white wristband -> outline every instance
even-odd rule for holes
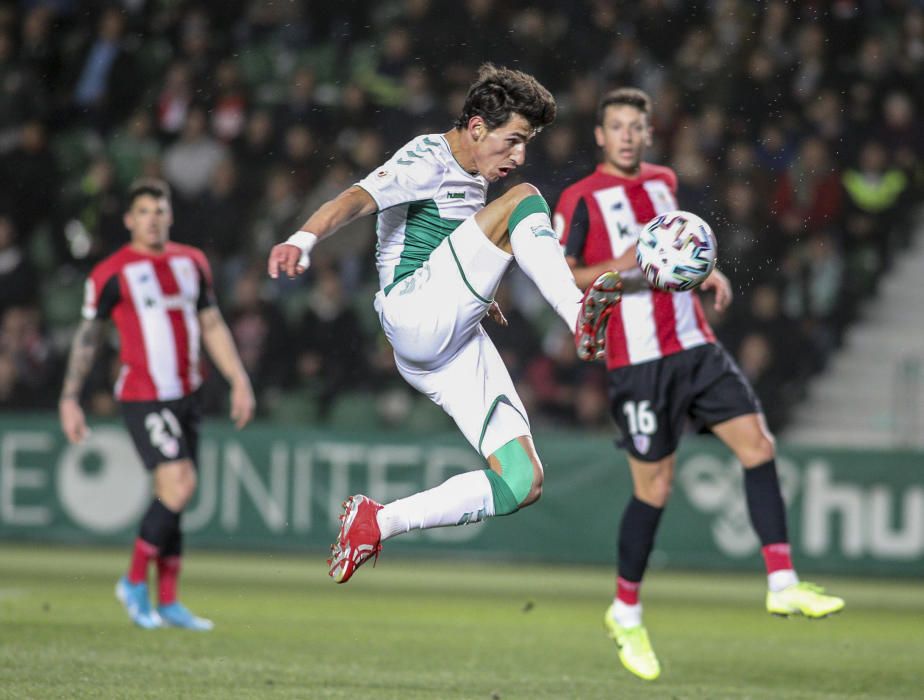
[[[285,242],[296,247],[302,252],[298,262],[298,266],[308,269],[310,261],[308,256],[318,240],[318,235],[303,230],[299,230],[290,236]]]

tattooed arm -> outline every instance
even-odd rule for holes
[[[84,413],[79,404],[79,397],[85,381],[94,363],[104,324],[101,319],[82,320],[76,332],[72,344],[67,369],[59,402],[59,417],[63,431],[70,442],[80,443],[88,433]]]

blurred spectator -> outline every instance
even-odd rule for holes
[[[12,391],[20,401],[18,408],[23,409],[35,408],[41,405],[42,398],[57,388],[57,367],[51,344],[41,325],[39,308],[34,306],[13,306],[6,309],[0,322],[0,356],[6,355],[16,368],[16,379]]]
[[[11,306],[23,306],[35,303],[37,296],[38,282],[34,268],[25,253],[18,244],[15,226],[10,217],[0,214],[0,318]]]
[[[249,116],[242,141],[234,145],[234,152],[241,176],[241,188],[246,198],[251,201],[258,199],[263,188],[269,168],[279,160],[276,150],[273,116],[269,110],[257,109]]]
[[[282,160],[282,164],[292,178],[296,189],[297,196],[302,197],[310,190],[318,176],[321,165],[321,158],[319,158],[319,147],[312,132],[305,126],[293,123],[284,133]]]
[[[891,236],[905,236],[903,223],[894,216],[908,185],[908,179],[903,170],[889,163],[889,154],[881,143],[871,140],[865,142],[861,148],[856,166],[846,170],[843,180],[847,203],[845,225],[848,252],[847,263],[852,289],[847,292],[858,297],[874,289],[879,271],[889,264]]]
[[[254,386],[260,393],[288,386],[292,377],[293,339],[289,336],[286,322],[279,310],[264,298],[262,288],[265,282],[265,269],[256,266],[250,268],[236,278],[232,292],[232,301],[227,314],[229,325],[243,363]],[[262,403],[258,396],[257,406]]]
[[[296,370],[302,385],[316,392],[319,412],[323,416],[327,415],[337,395],[364,384],[369,379],[369,367],[365,352],[367,344],[363,330],[355,311],[351,308],[338,271],[330,262],[321,259],[312,262],[312,270],[317,282],[308,299],[308,307],[298,324],[299,334],[296,344]]]
[[[329,109],[317,100],[317,80],[315,71],[309,66],[300,66],[294,70],[290,79],[287,96],[276,111],[275,120],[278,127],[284,130],[295,124],[302,125],[317,132],[327,133],[330,128]]]
[[[117,182],[121,190],[125,191],[134,179],[144,176],[157,176],[159,169],[160,147],[153,135],[152,118],[147,109],[138,109],[115,131],[109,140],[107,150],[115,168]]]
[[[68,222],[65,226],[66,259],[84,261],[87,268],[126,243],[126,231],[122,222],[123,208],[116,184],[114,169],[111,161],[104,157],[99,157],[92,162],[82,178],[72,181],[65,193],[65,209]]]
[[[801,145],[798,156],[788,168],[778,178],[773,199],[773,213],[779,217],[782,228],[787,235],[794,236],[801,232],[817,230],[825,226],[837,223],[842,207],[842,194],[839,173],[831,162],[827,145],[819,137],[809,137]]]
[[[132,54],[124,39],[125,20],[121,10],[116,7],[109,7],[103,10],[98,22],[96,35],[83,51],[83,58],[77,61],[78,71],[74,87],[73,101],[80,113],[88,115],[89,123],[105,130],[125,117],[134,105],[139,86]]]
[[[27,241],[35,228],[42,223],[49,223],[55,211],[48,203],[59,201],[60,185],[60,176],[56,159],[49,147],[46,126],[35,119],[24,123],[20,129],[17,147],[5,157],[0,158],[0,179],[4,184],[2,196],[7,199],[7,205],[23,241]]]
[[[247,254],[254,258],[260,259],[266,256],[274,244],[286,238],[304,222],[300,217],[301,205],[293,178],[288,172],[281,168],[275,168],[268,174],[262,199],[258,202]]]
[[[217,138],[226,143],[234,141],[240,137],[245,127],[248,104],[248,98],[245,88],[242,83],[238,64],[230,59],[225,59],[218,64],[215,73],[215,95],[211,103],[210,115],[211,131]]]
[[[179,139],[165,150],[163,156],[163,171],[164,175],[181,200],[189,201],[198,196],[205,190],[218,164],[227,156],[227,150],[207,132],[208,123],[205,109],[199,106],[193,106],[189,111]]]
[[[48,98],[39,79],[39,75],[27,61],[18,59],[13,35],[11,31],[0,28],[0,156],[12,149],[18,141],[18,132],[21,125],[25,120],[45,117],[48,107]]]
[[[162,87],[157,98],[157,124],[160,132],[168,136],[179,134],[187,120],[187,115],[193,100],[193,90],[190,72],[188,65],[178,59],[169,66],[165,75]]]
[[[784,378],[776,374],[773,369],[776,362],[772,346],[765,334],[754,332],[744,337],[739,347],[736,360],[741,370],[750,382],[756,393],[761,399],[764,415],[771,430],[777,430],[784,417],[780,409],[782,405],[782,382]]]
[[[233,159],[229,157],[221,160],[215,168],[205,191],[201,195],[185,205],[182,217],[176,217],[172,235],[179,241],[197,246],[204,250],[220,274],[222,262],[238,254],[242,249],[247,233],[247,223],[249,219],[249,199],[242,193],[238,178],[238,171]]]

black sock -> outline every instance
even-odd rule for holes
[[[788,542],[785,507],[776,470],[775,459],[752,468],[744,468],[744,487],[748,509],[752,525],[763,546]]]
[[[620,526],[618,545],[618,569],[619,577],[631,582],[637,583],[641,581],[647,566],[649,556],[653,548],[655,536],[663,510],[645,503],[633,495],[624,511]]]
[[[176,528],[168,537],[163,547],[160,551],[160,557],[182,556],[183,537],[178,517]]]
[[[162,554],[166,545],[175,532],[179,530],[179,523],[180,513],[168,509],[159,499],[155,498],[141,521],[139,535],[141,539],[157,547],[158,553]]]

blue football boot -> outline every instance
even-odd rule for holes
[[[151,608],[148,592],[148,586],[145,582],[134,584],[130,583],[125,575],[118,580],[115,589],[116,598],[121,602],[132,621],[138,626],[144,629],[154,629],[162,626],[162,622],[158,613]]]
[[[161,619],[166,626],[188,629],[198,631],[209,631],[213,629],[214,625],[212,621],[204,618],[198,617],[192,614],[187,608],[178,601],[167,605],[159,605],[157,611]]]

